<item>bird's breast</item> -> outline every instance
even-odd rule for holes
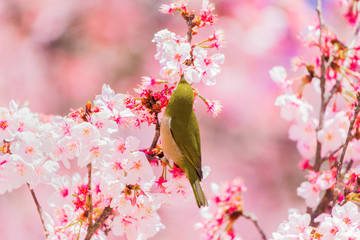
[[[181,167],[182,164],[184,160],[184,156],[179,148],[176,143],[172,135],[170,130],[171,118],[169,117],[164,115],[161,122],[160,133],[162,147],[165,157],[173,161],[178,165]]]

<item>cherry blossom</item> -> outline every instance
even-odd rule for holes
[[[313,184],[309,182],[303,182],[297,190],[297,193],[299,196],[304,198],[306,202],[306,205],[310,207],[316,207],[320,200],[320,186],[319,186],[315,183]]]
[[[309,226],[310,222],[310,218],[309,214],[300,214],[299,210],[295,209],[290,209],[289,212],[289,217],[288,222],[281,223],[277,231],[272,234],[272,240],[293,239],[311,239],[312,227]]]
[[[342,7],[346,9],[344,15],[344,16],[349,23],[350,25],[354,26],[357,22],[359,14],[359,2],[355,0],[340,0],[340,5],[341,3]]]
[[[236,179],[231,182],[229,182],[221,186],[214,183],[212,185],[212,189],[215,195],[213,199],[215,206],[215,211],[211,212],[211,208],[206,208],[201,212],[203,217],[206,218],[201,222],[196,224],[196,228],[204,231],[203,239],[235,239],[239,237],[235,234],[232,226],[235,220],[241,216],[243,211],[243,205],[242,192],[247,190],[241,179]]]
[[[215,83],[215,77],[219,74],[220,70],[220,68],[219,64],[223,64],[224,60],[224,55],[222,54],[217,53],[211,56],[208,55],[207,51],[201,48],[197,47],[193,51],[196,56],[194,63],[200,73],[203,77],[203,80],[205,84],[210,85],[214,85]]]
[[[288,121],[293,120],[307,122],[313,109],[312,105],[311,105],[305,101],[300,99],[296,96],[292,94],[279,95],[275,102],[275,105],[278,106],[282,107],[281,110],[281,116]]]
[[[275,83],[284,91],[290,93],[292,93],[292,91],[291,87],[292,81],[291,79],[287,77],[287,73],[284,67],[280,66],[274,66],[269,72],[270,76]]]
[[[114,90],[111,89],[109,85],[105,84],[104,84],[102,88],[102,92],[101,95],[97,95],[95,98],[94,103],[97,107],[102,108],[107,108],[110,110],[116,110],[120,112],[125,109],[123,102],[123,101],[126,96],[125,94],[115,94]]]
[[[19,127],[19,123],[13,117],[12,119],[8,109],[6,108],[0,108],[0,139],[7,141],[11,141],[16,133]]]

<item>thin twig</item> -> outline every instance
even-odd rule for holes
[[[351,168],[354,162],[352,158],[346,167],[345,172],[348,172]]]
[[[261,239],[265,240],[267,239],[265,234],[264,232],[259,225],[257,218],[253,214],[244,212],[243,211],[242,216],[249,220],[253,222],[253,223],[257,229],[260,235],[261,235]]]
[[[107,206],[103,211],[99,217],[98,217],[93,226],[91,229],[88,229],[87,234],[84,240],[90,240],[91,238],[95,233],[103,224],[113,212],[112,213],[112,208],[109,206]]]
[[[328,97],[325,97],[324,103],[325,107],[326,107],[333,96],[339,89],[340,85],[340,79],[337,79],[337,80],[335,84],[332,88],[327,96]]]
[[[343,145],[340,145],[337,149],[332,152],[327,156],[322,158],[321,162],[323,163],[324,162],[327,160],[328,160],[332,157],[339,151],[343,148],[345,144],[341,144]],[[350,139],[350,141],[356,136],[352,135]]]
[[[160,125],[158,115],[158,113],[155,113],[156,126],[155,127],[155,135],[153,139],[152,143],[149,149],[150,151],[155,148],[159,139],[160,135]]]
[[[327,189],[320,202],[316,209],[315,209],[311,215],[311,221],[310,225],[315,227],[319,224],[313,221],[321,214],[325,212],[329,205],[329,204],[333,198],[333,194],[331,189]]]
[[[326,64],[325,59],[323,52],[323,41],[322,37],[324,25],[322,14],[322,4],[321,0],[318,0],[317,5],[317,12],[319,20],[319,32],[320,30],[319,39],[319,47],[321,56],[320,75],[321,102],[321,105],[319,117],[319,122],[318,126],[316,130],[316,151],[315,156],[314,171],[319,171],[321,166],[324,161],[328,159],[332,156],[344,146],[342,146],[336,150],[327,157],[323,158],[321,157],[322,145],[318,137],[318,132],[323,129],[324,119],[325,114],[327,106],[333,96],[338,90],[340,83],[339,78],[327,96],[325,92],[326,73],[326,69],[331,65],[332,58],[330,55],[330,63]],[[312,213],[312,209],[308,209],[308,211],[311,215],[311,224],[315,226],[314,220],[319,214],[325,211],[329,204],[332,199],[332,193],[329,189],[324,195],[316,209]]]
[[[93,208],[92,199],[92,195],[91,191],[92,191],[91,185],[92,171],[92,164],[90,163],[87,165],[88,169],[88,203],[89,208],[88,215],[88,233],[93,227]]]
[[[39,214],[42,224],[44,231],[45,237],[48,238],[49,234],[49,233],[45,225],[42,209],[38,201],[35,193],[33,189],[31,189],[29,183],[27,183],[27,185],[31,193],[33,199],[37,208],[37,210]]]
[[[355,45],[357,38],[359,34],[360,28],[360,20],[358,19],[354,33],[352,40],[349,46],[349,48],[353,48]]]
[[[350,200],[351,202],[351,199],[348,199],[348,195],[352,193],[357,193],[358,189],[359,191],[360,186],[359,182],[359,178],[356,179],[356,184],[353,190],[351,192],[350,189],[350,185],[344,189],[344,199],[338,204],[341,206],[343,206],[346,202]],[[352,164],[353,162],[354,161],[349,162]]]
[[[318,0],[317,9],[318,16],[319,20],[319,32],[320,30],[319,39],[319,47],[321,55],[321,67],[320,65],[321,71],[320,79],[321,99],[321,106],[319,118],[319,124],[316,130],[316,151],[315,158],[314,171],[319,171],[321,164],[321,151],[322,147],[321,143],[318,139],[318,132],[323,128],[323,124],[326,107],[325,102],[325,76],[326,72],[325,65],[325,58],[322,51],[323,47],[322,40],[323,22],[322,15],[322,4],[321,0]]]
[[[360,186],[359,182],[359,178],[357,178],[357,183],[353,191],[355,193],[359,190]]]
[[[329,64],[325,64],[325,59],[323,54],[322,53],[322,39],[321,39],[323,26],[321,12],[321,1],[318,1],[318,9],[317,11],[319,15],[320,27],[320,31],[319,46],[321,53],[321,73],[320,77],[321,97],[321,107],[319,119],[319,124],[316,130],[316,135],[323,127],[324,121],[324,117],[327,106],[334,95],[338,90],[340,85],[340,79],[337,79],[337,81],[328,94],[325,93],[325,81],[326,69],[330,66],[332,59],[333,58],[330,56]],[[320,168],[322,163],[327,159],[325,158],[321,158],[321,150],[322,146],[317,136],[317,141],[315,159],[314,170],[318,172]],[[336,153],[335,151],[334,154]]]
[[[357,184],[354,189],[353,192],[355,193],[359,190],[360,186],[360,185]],[[346,200],[346,199],[345,198],[345,200]]]
[[[345,141],[344,146],[341,153],[340,158],[337,162],[337,168],[336,181],[334,189],[334,191],[333,205],[334,207],[337,201],[338,195],[339,182],[341,177],[341,171],[343,163],[343,161],[348,145],[352,137],[352,132],[355,121],[360,111],[360,93],[357,93],[357,101],[355,109],[354,114],[351,119],[350,124],[348,130],[347,137]]]
[[[340,150],[344,147],[344,144],[342,144],[342,145],[337,148],[337,149],[332,152],[327,156],[322,158],[321,163],[325,162],[325,161],[330,159],[332,157]]]
[[[187,38],[189,44],[191,45],[191,44],[193,33],[192,31],[194,26],[192,20],[193,22],[193,20],[195,16],[192,12],[190,15],[186,17],[186,22],[188,27]]]

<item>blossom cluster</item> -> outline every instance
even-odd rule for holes
[[[96,239],[104,239],[106,230],[111,228],[115,235],[125,235],[129,239],[135,239],[139,236],[146,238],[154,236],[163,226],[157,213],[157,209],[164,203],[170,204],[169,200],[178,193],[181,184],[181,192],[186,196],[189,187],[184,176],[178,174],[176,178],[166,178],[166,184],[162,184],[162,191],[152,191],[155,178],[153,167],[139,147],[139,140],[131,136],[124,139],[118,134],[118,130],[137,118],[125,104],[124,100],[127,95],[117,94],[109,86],[104,84],[102,94],[97,96],[94,101],[94,106],[88,104],[86,109],[73,110],[67,117],[53,116],[49,122],[41,122],[38,115],[33,113],[26,107],[20,107],[11,101],[9,108],[1,108],[1,137],[3,141],[0,172],[1,180],[1,193],[9,192],[19,187],[23,184],[28,184],[31,190],[41,183],[51,185],[54,189],[54,193],[49,199],[49,204],[54,210],[54,215],[46,212],[45,225],[49,235],[48,239],[76,239],[85,237],[90,211],[95,221],[107,207],[111,208],[108,219],[102,223],[101,230],[97,232]],[[61,175],[59,171],[60,165],[69,168],[76,165],[80,168],[88,167],[92,170],[82,179],[78,173],[73,176]],[[168,176],[173,176],[169,168]],[[119,117],[125,121],[118,121]],[[88,209],[92,204],[92,210]],[[89,183],[89,174],[91,178]]]
[[[289,209],[289,217],[288,221],[281,224],[276,232],[272,236],[271,240],[296,239],[316,239],[320,240],[337,239],[353,239],[355,240],[360,239],[360,231],[358,227],[360,223],[360,214],[357,205],[352,202],[348,202],[341,206],[337,205],[334,207],[331,214],[324,214],[318,217],[319,218],[314,220],[319,224],[317,228],[310,225],[311,221],[311,216],[308,214],[301,214],[299,210],[295,209]]]
[[[203,239],[236,239],[238,238],[235,233],[233,227],[234,222],[243,214],[243,205],[242,192],[246,191],[246,187],[241,179],[236,179],[231,182],[226,183],[220,187],[218,184],[214,183],[212,185],[212,189],[214,194],[212,203],[216,206],[214,211],[210,211],[210,208],[206,208],[201,210],[202,215],[205,219],[203,221],[196,224],[196,228],[197,228],[203,231]]]
[[[224,55],[219,53],[211,55],[201,46],[205,43],[199,44],[191,45],[186,38],[182,38],[178,36],[166,29],[155,34],[153,41],[156,42],[158,52],[155,56],[156,60],[158,60],[161,66],[161,75],[172,83],[180,74],[184,74],[185,78],[188,79],[189,83],[197,83],[202,80],[206,85],[215,85],[216,81],[216,77],[220,72],[220,66],[218,65],[224,63]],[[223,31],[216,31],[215,36],[210,36],[206,41],[211,41],[213,37],[217,44],[221,44],[219,40],[223,38]]]
[[[198,43],[192,44],[191,41],[193,35],[197,34],[199,28],[209,25],[213,25],[217,17],[214,12],[215,6],[207,0],[204,0],[199,14],[197,15],[187,9],[188,2],[184,1],[176,1],[168,5],[165,4],[160,7],[160,11],[164,13],[172,13],[178,10],[185,19],[191,29],[188,33],[186,37],[182,37],[166,29],[156,33],[153,40],[156,44],[157,48],[157,53],[154,58],[159,61],[161,68],[161,76],[171,82],[178,81],[178,76],[183,74],[189,83],[197,83],[202,80],[206,85],[214,85],[216,82],[216,77],[220,71],[220,66],[224,61],[224,54],[218,53],[210,55],[206,49],[218,49],[224,45],[224,34],[222,30],[218,30],[206,39]]]
[[[170,4],[163,4],[160,8],[160,12],[167,14],[172,14],[177,11],[185,19],[189,29],[187,36],[183,37],[167,29],[161,30],[154,35],[153,41],[156,45],[156,50],[155,59],[161,64],[160,77],[163,79],[159,79],[152,77],[144,76],[142,82],[136,90],[139,95],[138,97],[130,96],[126,100],[127,106],[141,116],[135,124],[138,126],[145,121],[149,124],[156,123],[157,115],[167,104],[168,99],[171,94],[175,84],[179,81],[179,76],[183,75],[190,84],[202,82],[206,85],[215,85],[217,76],[220,72],[220,65],[224,63],[224,54],[218,52],[220,48],[224,46],[224,32],[221,30],[217,30],[205,40],[202,40],[197,43],[192,43],[193,36],[197,34],[199,29],[208,25],[212,25],[216,22],[215,5],[207,0],[204,0],[199,14],[195,15],[194,11],[188,10],[188,1],[174,1]],[[220,102],[216,100],[209,100],[199,95],[198,90],[193,88],[195,96],[199,96],[202,101],[206,104],[208,111],[215,117],[220,113],[222,106]],[[216,53],[211,54],[208,50],[215,49]],[[159,91],[155,91],[158,85],[162,86]]]
[[[357,0],[340,0],[340,5],[342,5],[345,10],[344,12],[344,16],[350,25],[354,26],[357,22],[359,14],[359,7],[360,9],[359,1]]]
[[[302,170],[307,172],[306,179],[297,189],[297,194],[304,199],[307,207],[307,214],[302,214],[297,210],[289,210],[289,221],[281,224],[276,232],[272,234],[273,239],[359,239],[359,211],[356,204],[360,199],[360,179],[359,174],[360,152],[360,118],[358,114],[360,110],[360,96],[359,91],[360,81],[359,68],[360,48],[356,41],[359,31],[356,27],[354,37],[349,43],[338,38],[336,34],[328,29],[322,21],[322,12],[318,8],[319,20],[317,24],[308,26],[302,32],[300,38],[304,45],[310,49],[316,49],[321,53],[310,60],[306,60],[301,57],[296,57],[291,61],[293,71],[300,73],[300,77],[289,77],[284,67],[276,66],[270,70],[270,76],[282,91],[281,95],[276,98],[275,105],[281,108],[280,113],[283,118],[290,122],[289,138],[297,143],[297,148],[302,158],[299,165]],[[239,192],[226,191],[230,194],[225,201],[217,201],[222,194],[216,193],[215,202],[216,208],[213,214],[206,212],[204,221],[196,226],[205,231],[205,239],[237,239],[232,227],[235,220],[245,215],[242,208],[243,203]],[[344,16],[350,25],[354,26],[358,21],[358,1],[341,1],[347,12]],[[232,196],[239,200],[239,205],[233,205]],[[257,226],[256,220],[252,219]],[[262,234],[263,239],[267,238]]]
[[[289,138],[297,143],[297,148],[303,159],[302,168],[313,171],[308,177],[309,181],[303,184],[298,190],[298,194],[306,199],[309,207],[315,207],[319,200],[321,190],[325,190],[334,186],[337,171],[319,172],[320,163],[328,162],[331,170],[340,158],[346,139],[350,140],[343,155],[343,163],[357,165],[360,159],[360,143],[358,136],[359,118],[355,117],[352,128],[349,129],[351,120],[354,115],[354,111],[358,104],[356,99],[359,83],[359,77],[355,72],[358,68],[357,60],[360,55],[356,47],[352,48],[346,47],[335,35],[324,28],[321,41],[325,42],[321,52],[325,58],[330,60],[325,64],[329,65],[323,75],[324,80],[322,84],[320,78],[321,58],[316,56],[314,64],[298,59],[293,60],[294,68],[305,67],[307,72],[302,78],[288,78],[285,69],[281,67],[274,67],[270,72],[271,77],[285,92],[277,98],[275,104],[281,108],[281,116],[292,123],[289,129]],[[306,44],[313,47],[319,45],[319,28],[309,27],[312,32],[307,35]],[[316,98],[322,98],[323,110],[316,106]],[[322,110],[321,128],[319,128],[320,120],[318,114]],[[326,179],[326,183],[322,181],[322,179]]]
[[[287,239],[291,238],[304,239],[359,239],[359,213],[358,208],[354,202],[358,202],[359,190],[358,172],[360,160],[359,113],[360,96],[359,92],[360,78],[358,74],[360,53],[357,38],[358,30],[355,29],[354,38],[348,43],[338,38],[336,34],[328,29],[322,21],[321,11],[318,11],[319,17],[319,23],[307,27],[302,33],[300,37],[305,46],[311,49],[316,48],[321,51],[319,55],[313,56],[313,60],[307,61],[300,57],[294,58],[292,62],[293,71],[301,72],[301,77],[289,77],[285,69],[281,66],[277,66],[270,70],[270,76],[283,92],[274,103],[281,108],[281,116],[292,124],[289,129],[289,138],[297,143],[297,148],[303,159],[300,165],[302,170],[307,171],[306,179],[297,189],[297,194],[304,199],[308,209],[306,214],[302,215],[299,211],[291,210],[289,214],[289,221],[280,225],[278,231],[273,234],[273,239]],[[349,9],[345,17],[352,26],[358,21],[358,12],[357,1],[341,1]]]

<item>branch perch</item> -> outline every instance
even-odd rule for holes
[[[160,135],[160,125],[158,115],[158,113],[155,113],[156,126],[155,127],[155,135],[153,139],[152,143],[149,149],[150,151],[155,148],[159,139]]]
[[[88,231],[86,236],[84,240],[90,240],[91,238],[99,228],[100,228],[110,215],[112,215],[112,208],[109,206],[105,208],[101,214],[97,219],[91,229],[88,228]]]
[[[242,216],[245,218],[249,220],[254,224],[258,231],[261,236],[261,239],[263,240],[267,240],[266,236],[264,232],[259,225],[257,218],[253,214],[244,212],[243,211]]]
[[[92,169],[92,164],[90,163],[87,165],[88,169],[88,192],[89,190],[88,197],[88,204],[89,208],[88,217],[88,231],[92,228],[93,222],[92,216],[93,214],[92,194],[91,192],[92,188],[91,187]]]
[[[321,152],[322,146],[319,140],[318,139],[318,133],[323,127],[324,117],[326,108],[325,95],[325,75],[326,71],[325,66],[325,58],[322,52],[323,45],[322,42],[323,21],[322,14],[322,4],[321,0],[318,0],[317,5],[317,10],[319,21],[319,28],[320,32],[319,37],[319,47],[321,55],[321,67],[320,65],[321,71],[320,79],[321,99],[321,108],[319,118],[319,124],[316,130],[316,151],[315,158],[314,171],[319,171],[321,164]]]
[[[357,96],[357,101],[355,109],[354,114],[351,119],[350,124],[345,142],[341,153],[340,158],[337,162],[337,168],[336,181],[334,189],[333,205],[334,207],[336,203],[338,198],[339,183],[341,176],[341,171],[343,163],[343,161],[348,145],[352,137],[352,134],[351,134],[356,118],[360,111],[360,104],[359,106],[360,100],[360,94],[358,91]]]
[[[39,214],[44,231],[45,237],[48,238],[49,234],[49,233],[45,225],[43,214],[42,208],[41,207],[39,203],[35,193],[33,189],[31,189],[29,183],[27,183],[27,185],[31,193],[33,199],[37,208],[37,210]]]

